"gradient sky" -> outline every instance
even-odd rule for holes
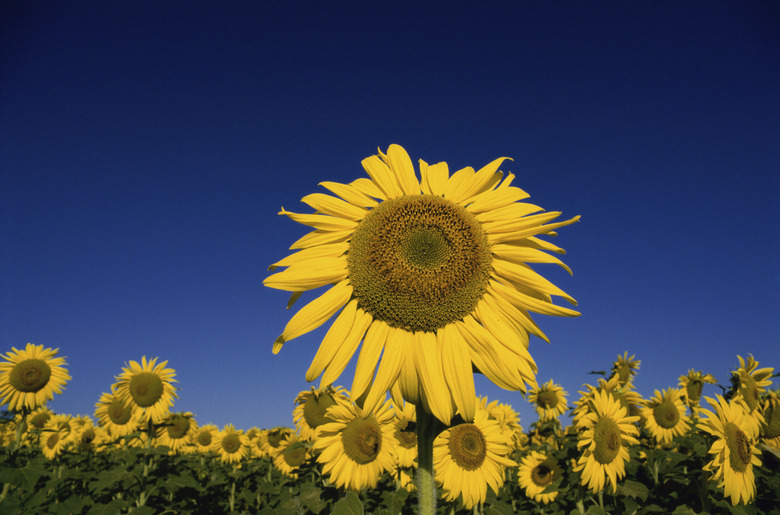
[[[235,424],[238,428],[291,426],[294,396],[311,386],[303,378],[325,329],[290,342],[274,357],[271,344],[293,312],[285,310],[288,294],[262,286],[268,267],[307,229],[277,214],[280,208],[310,213],[299,200],[325,180],[347,182],[366,175],[359,162],[394,142],[405,146],[412,158],[478,168],[502,155],[515,159],[504,166],[537,205],[583,221],[562,229],[554,242],[566,249],[573,276],[552,265],[535,267],[580,302],[581,318],[535,317],[553,343],[532,338],[530,349],[539,367],[539,382],[555,379],[575,400],[592,370],[606,370],[624,350],[642,361],[636,385],[642,395],[673,385],[691,368],[714,374],[725,385],[739,355],[753,354],[763,366],[780,367],[776,290],[780,287],[779,209],[780,187],[780,16],[773,2],[413,2],[40,2],[2,1],[0,92],[0,353],[31,342],[61,349],[73,378],[50,405],[57,412],[88,415],[128,361],[157,355],[176,371],[180,391],[173,410],[194,412],[198,423]],[[514,405],[525,428],[537,417],[519,393],[503,391],[480,377],[477,393]],[[350,387],[353,371],[347,370],[339,384]]]

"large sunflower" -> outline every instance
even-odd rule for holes
[[[570,271],[567,266],[544,251],[564,253],[562,249],[538,238],[580,218],[551,223],[560,212],[543,213],[540,207],[520,201],[529,195],[511,184],[514,175],[504,176],[497,170],[505,158],[499,158],[475,172],[470,166],[450,175],[446,163],[430,165],[420,160],[420,180],[405,149],[392,144],[386,152],[362,160],[368,176],[347,184],[324,182],[320,184],[337,196],[315,193],[302,199],[316,214],[299,214],[283,210],[279,213],[315,229],[290,246],[296,252],[268,268],[287,267],[265,279],[264,285],[292,292],[291,304],[302,292],[329,285],[333,286],[295,313],[273,345],[276,354],[284,343],[318,327],[338,313],[305,375],[310,382],[320,376],[323,387],[335,382],[363,340],[351,390],[354,399],[368,392],[364,406],[370,412],[397,381],[405,400],[426,406],[426,410],[448,424],[456,409],[470,421],[476,408],[472,370],[476,369],[502,388],[526,391],[526,385],[535,386],[536,365],[528,351],[529,333],[548,340],[528,312],[575,317],[579,312],[552,304],[552,296],[560,296],[575,305],[574,299],[532,270],[527,263],[556,263]]]
[[[1,356],[6,361],[0,362],[0,405],[8,404],[8,410],[17,411],[25,410],[30,411],[52,399],[55,393],[62,393],[65,383],[72,378],[64,367],[65,363],[65,357],[57,357],[58,349],[45,348],[41,345],[28,343],[23,351],[12,346],[12,351]]]
[[[555,499],[559,492],[555,490],[545,493],[546,490],[557,481],[561,480],[563,472],[556,459],[543,453],[531,450],[530,454],[524,457],[521,462],[518,469],[518,484],[524,489],[526,496],[537,502],[547,504]]]
[[[488,485],[496,494],[504,482],[504,470],[517,464],[508,457],[512,450],[512,437],[510,433],[502,430],[498,421],[490,418],[487,409],[477,408],[473,421],[451,426],[436,437],[433,447],[433,459],[436,482],[441,486],[443,497],[450,502],[461,496],[462,502],[466,509],[470,509],[477,504],[485,501]]]
[[[389,402],[385,402],[372,412],[365,411],[353,403],[340,403],[329,407],[327,415],[332,421],[319,426],[313,446],[313,451],[318,452],[317,461],[323,465],[322,471],[336,486],[357,491],[376,486],[381,475],[395,468],[395,458],[394,453],[396,444],[394,433],[393,414]]]
[[[560,385],[554,384],[552,378],[541,387],[533,388],[529,394],[528,399],[534,406],[539,418],[540,422],[556,419],[568,409],[566,398],[567,394]]]
[[[114,393],[103,393],[96,404],[96,408],[94,413],[100,426],[106,428],[110,434],[116,437],[127,436],[139,430],[141,421],[141,414],[140,410],[132,401],[126,400]]]
[[[668,388],[662,392],[655,390],[653,398],[647,400],[641,411],[645,426],[653,438],[662,445],[669,445],[675,436],[682,436],[690,429],[690,419],[686,414],[686,410],[682,398],[682,391],[674,388]]]
[[[148,361],[144,355],[140,364],[135,361],[130,361],[128,366],[123,368],[123,373],[117,377],[116,392],[123,399],[134,403],[141,411],[141,418],[143,422],[150,420],[155,424],[160,424],[166,417],[177,396],[175,386],[171,383],[178,382],[174,379],[175,373],[174,369],[166,368],[167,360],[157,364],[157,357]]]
[[[638,429],[635,424],[639,416],[628,416],[628,411],[610,392],[602,390],[594,393],[590,403],[590,411],[579,420],[579,427],[584,430],[580,436],[578,447],[583,448],[583,452],[574,468],[575,471],[581,472],[581,483],[595,493],[604,489],[608,479],[614,493],[617,489],[617,481],[625,476],[625,464],[629,459],[627,444],[638,444]]]
[[[704,397],[716,413],[706,409],[700,410],[704,417],[699,424],[699,428],[711,434],[717,438],[708,452],[715,457],[704,466],[704,470],[713,472],[712,479],[719,482],[719,487],[724,488],[724,494],[730,498],[732,505],[752,502],[756,493],[753,466],[760,466],[759,451],[756,446],[758,433],[747,421],[749,417],[745,403],[736,400],[726,401],[721,395],[716,395],[716,399]]]

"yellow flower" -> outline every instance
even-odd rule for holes
[[[338,487],[359,491],[365,488],[374,488],[382,474],[393,469],[395,465],[395,445],[393,415],[389,402],[385,402],[372,412],[368,412],[351,403],[335,404],[328,409],[327,415],[332,421],[319,426],[313,446],[314,452],[319,452],[317,460],[322,466],[322,472]]]
[[[394,421],[395,428],[394,433],[397,442],[396,453],[397,467],[406,468],[416,467],[418,451],[417,445],[416,422],[416,410],[415,406],[409,403],[405,403],[402,408],[394,405],[394,412],[395,416]]]
[[[618,356],[617,360],[613,363],[610,377],[617,376],[620,387],[632,387],[633,379],[640,367],[641,361],[639,360],[635,360],[635,355],[628,357],[627,350],[622,356]]]
[[[348,402],[348,398],[345,393],[345,390],[341,387],[334,388],[329,386],[318,390],[312,387],[310,391],[300,392],[295,401],[296,406],[293,412],[293,419],[299,433],[305,440],[312,441],[318,426],[329,421],[326,416],[326,412],[328,408],[339,401]]]
[[[780,396],[777,391],[769,391],[762,403],[762,413],[764,418],[764,422],[761,427],[760,435],[762,442],[780,452]]]
[[[116,393],[126,401],[132,402],[140,408],[142,423],[150,420],[155,424],[161,423],[167,416],[177,394],[172,383],[177,382],[174,378],[175,374],[174,369],[166,368],[167,360],[157,364],[157,357],[147,361],[144,355],[140,364],[135,361],[130,361],[129,365],[123,368],[123,373],[117,377]]]
[[[61,454],[70,441],[70,426],[61,424],[58,420],[52,418],[46,425],[41,433],[40,443],[42,452],[48,459],[52,460]]]
[[[156,430],[157,444],[169,447],[171,454],[178,454],[183,452],[187,446],[191,445],[191,436],[193,432],[197,431],[197,424],[192,413],[187,412],[181,413],[173,413],[169,414]]]
[[[420,180],[405,149],[392,144],[387,152],[367,158],[361,163],[371,179],[361,178],[349,184],[326,182],[320,184],[337,196],[315,193],[301,199],[315,210],[315,214],[299,214],[283,210],[279,213],[315,229],[290,246],[297,251],[268,268],[287,267],[265,279],[264,285],[292,292],[291,304],[305,291],[329,285],[329,289],[295,313],[273,345],[276,354],[285,342],[316,329],[338,313],[305,375],[308,382],[320,377],[323,387],[335,383],[363,340],[351,389],[352,398],[360,398],[367,392],[364,407],[370,412],[396,383],[406,401],[422,406],[447,424],[457,409],[467,421],[472,419],[476,406],[473,373],[474,368],[505,389],[526,391],[526,385],[534,386],[537,367],[528,351],[529,333],[547,339],[528,313],[576,316],[579,312],[552,304],[552,296],[559,296],[576,305],[574,299],[532,270],[527,263],[556,263],[570,271],[567,266],[544,251],[563,252],[560,248],[539,238],[580,218],[551,223],[560,212],[543,213],[540,207],[520,202],[529,195],[512,184],[513,174],[504,179],[498,169],[504,158],[497,159],[476,172],[470,166],[450,175],[446,162],[430,165],[420,160]]]
[[[438,435],[434,441],[433,450],[433,459],[435,479],[442,489],[442,496],[449,502],[461,497],[465,508],[470,509],[477,504],[485,501],[488,485],[496,494],[504,482],[504,470],[517,464],[508,457],[512,450],[510,433],[501,430],[498,421],[489,418],[488,410],[477,408],[473,422],[467,422],[450,427]]]
[[[215,452],[218,441],[219,429],[213,424],[207,424],[198,428],[191,432],[190,442],[195,451],[206,454],[211,452]]]
[[[690,419],[686,414],[685,406],[682,400],[682,391],[674,388],[668,388],[662,393],[656,389],[653,397],[647,401],[641,411],[645,426],[651,435],[659,444],[666,445],[670,444],[675,436],[683,436],[690,428]]]
[[[298,476],[298,471],[303,464],[307,461],[310,455],[309,444],[297,434],[292,434],[280,442],[279,450],[273,459],[274,465],[285,475],[295,480]]]
[[[703,390],[704,383],[713,384],[717,382],[714,376],[690,369],[687,375],[679,377],[679,386],[685,389],[685,393],[684,398],[692,413],[696,413]]]
[[[290,428],[284,427],[279,427],[262,431],[259,436],[258,443],[264,455],[272,458],[273,459],[279,451],[281,442],[294,433]]]
[[[619,377],[615,375],[608,380],[599,377],[597,386],[585,385],[587,392],[580,392],[581,398],[575,402],[575,407],[572,413],[574,426],[579,425],[579,419],[590,411],[594,397],[597,392],[607,392],[615,399],[626,409],[629,416],[639,416],[641,412],[641,407],[643,400],[640,394],[632,389],[630,385],[620,386]]]
[[[115,393],[103,393],[100,399],[96,404],[95,416],[98,420],[99,425],[108,430],[110,434],[116,437],[127,436],[139,430],[141,419],[141,413],[139,408],[131,401],[125,400]]]
[[[774,369],[770,367],[759,369],[757,367],[759,363],[750,355],[746,361],[741,356],[737,356],[741,365],[732,375],[732,380],[737,387],[737,391],[732,399],[740,400],[746,404],[746,417],[745,422],[750,425],[753,432],[756,432],[765,421],[760,409],[760,397],[762,393],[766,392],[766,387],[772,385],[771,376],[773,375]]]
[[[704,397],[716,413],[706,409],[700,410],[704,417],[699,424],[700,429],[709,433],[717,438],[708,452],[714,455],[713,459],[702,468],[713,473],[712,479],[719,482],[719,487],[723,488],[725,496],[730,497],[732,505],[752,502],[756,493],[753,466],[760,466],[759,453],[756,444],[758,433],[747,421],[749,417],[746,404],[735,400],[727,401],[720,395],[716,395],[716,399]]]
[[[8,410],[17,411],[25,410],[30,411],[52,399],[55,393],[62,393],[65,383],[71,378],[64,367],[65,363],[64,357],[56,357],[59,349],[44,348],[43,345],[28,343],[23,351],[12,347],[12,351],[2,356],[5,361],[0,362],[0,405],[8,404]]]
[[[51,416],[54,414],[49,408],[44,405],[40,406],[30,413],[28,421],[30,428],[38,429],[42,429]]]
[[[566,400],[567,394],[560,385],[554,384],[552,379],[542,386],[532,389],[528,396],[529,402],[533,403],[536,411],[539,417],[539,421],[543,422],[554,419],[563,414],[568,408]]]
[[[584,430],[581,434],[577,447],[584,449],[574,469],[582,474],[581,483],[595,493],[601,491],[608,480],[612,487],[613,494],[617,489],[617,481],[625,476],[625,464],[629,459],[627,444],[638,444],[638,429],[634,423],[640,418],[636,416],[628,416],[626,408],[621,406],[620,402],[607,391],[595,392],[590,402],[590,411],[579,420],[579,427]]]
[[[525,491],[525,495],[537,502],[547,504],[555,499],[559,492],[556,490],[546,493],[543,492],[549,487],[562,478],[563,472],[557,461],[552,457],[540,452],[531,451],[531,453],[523,458],[519,466],[518,473],[518,483]]]
[[[513,449],[518,448],[519,435],[524,431],[520,423],[520,415],[515,412],[509,404],[500,403],[496,400],[489,402],[487,397],[479,397],[479,406],[483,409],[487,410],[489,418],[498,422],[500,430],[507,435],[510,441],[510,445]]]
[[[214,448],[223,463],[237,463],[246,458],[249,451],[247,436],[240,430],[236,430],[233,424],[227,424],[216,436],[216,441]]]

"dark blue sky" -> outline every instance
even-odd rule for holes
[[[553,343],[531,340],[541,382],[554,378],[575,398],[592,370],[604,370],[624,350],[643,360],[636,384],[643,395],[674,384],[691,367],[713,374],[725,385],[739,355],[753,353],[763,366],[780,367],[776,294],[780,286],[779,182],[780,158],[780,15],[772,2],[427,2],[423,3],[327,2],[6,2],[2,3],[0,90],[0,243],[0,353],[32,342],[62,349],[73,379],[51,407],[66,414],[90,414],[126,361],[158,356],[176,370],[181,390],[174,409],[193,411],[199,423],[235,423],[238,427],[292,425],[291,410],[323,330],[290,342],[277,357],[270,350],[289,317],[286,294],[261,286],[269,264],[281,258],[306,228],[276,215],[280,208],[309,212],[298,200],[326,180],[345,182],[365,176],[359,161],[394,142],[405,146],[413,160],[479,167],[500,156],[515,158],[501,169],[513,172],[534,203],[583,220],[561,230],[555,243],[565,248],[574,277],[553,266],[536,267],[580,302],[581,317],[574,319],[535,318]],[[478,380],[478,392],[514,405],[526,426],[536,418],[522,397]],[[349,369],[340,382],[348,388],[353,378]]]

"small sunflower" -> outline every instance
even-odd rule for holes
[[[190,442],[194,450],[194,451],[206,454],[215,451],[215,447],[218,442],[217,438],[218,438],[219,431],[218,427],[213,424],[206,424],[190,432]]]
[[[29,424],[30,428],[39,429],[43,429],[46,423],[54,413],[47,407],[44,405],[40,406],[30,413],[27,421]]]
[[[100,426],[108,430],[110,434],[116,437],[127,436],[139,430],[141,421],[141,414],[140,410],[132,401],[126,400],[115,393],[103,393],[96,404],[96,408],[94,414],[97,419]]]
[[[733,398],[744,402],[747,408],[747,415],[746,422],[758,429],[765,421],[760,409],[760,397],[762,393],[766,392],[766,387],[772,384],[771,378],[775,369],[770,367],[758,369],[758,363],[751,354],[746,361],[741,356],[737,356],[741,365],[736,371],[732,373],[732,382],[738,387]]]
[[[175,386],[173,386],[175,373],[174,369],[166,368],[168,362],[164,361],[158,364],[156,357],[148,361],[144,355],[140,364],[135,361],[130,361],[128,366],[123,368],[123,373],[117,377],[116,393],[126,401],[131,401],[141,409],[141,418],[144,423],[150,420],[154,424],[159,424],[165,419],[177,395]]]
[[[639,416],[628,416],[628,411],[620,402],[607,391],[597,391],[590,402],[590,411],[580,419],[579,425],[582,430],[578,444],[578,448],[583,448],[583,452],[573,470],[581,472],[581,483],[595,493],[604,488],[608,480],[612,487],[613,494],[617,489],[617,481],[625,476],[625,464],[630,458],[626,447],[631,444],[639,444],[637,438],[639,431],[634,422],[639,420]]]
[[[653,438],[661,445],[669,445],[674,437],[684,435],[690,428],[690,419],[686,414],[686,410],[682,400],[683,391],[673,388],[667,388],[663,393],[656,389],[653,397],[647,401],[641,411],[646,428]]]
[[[414,405],[409,403],[405,403],[402,408],[395,406],[393,407],[395,416],[394,421],[395,428],[394,435],[397,441],[396,452],[397,467],[406,468],[416,467],[418,449],[417,445],[416,422],[416,409]]]
[[[633,379],[640,367],[641,361],[634,359],[635,355],[628,357],[627,350],[622,356],[618,355],[617,360],[613,363],[610,377],[617,376],[620,387],[631,387],[633,383]]]
[[[47,459],[52,460],[59,456],[70,442],[70,427],[62,425],[55,420],[49,420],[41,433],[40,444],[42,452]]]
[[[279,446],[279,450],[273,460],[275,466],[285,475],[294,479],[298,479],[298,472],[300,468],[310,458],[310,450],[309,443],[297,434],[292,434],[282,441]]]
[[[268,429],[261,432],[258,445],[260,445],[264,454],[265,455],[270,457],[273,459],[279,451],[281,442],[293,434],[292,429],[285,427],[277,427],[272,429]]]
[[[487,397],[479,397],[479,403],[480,407],[487,410],[489,418],[498,422],[500,430],[507,434],[510,440],[510,445],[513,449],[518,448],[517,443],[520,438],[519,435],[523,434],[523,429],[520,423],[520,415],[508,404],[501,403],[496,400],[489,402]]]
[[[594,397],[597,392],[607,392],[620,403],[620,405],[626,409],[629,416],[640,416],[641,412],[641,407],[644,403],[644,401],[639,393],[632,389],[631,385],[621,386],[617,375],[613,375],[608,381],[599,377],[597,386],[585,385],[587,392],[578,392],[582,395],[579,400],[575,402],[575,406],[572,412],[574,425],[578,427],[580,418],[591,411],[591,407]]]
[[[66,382],[72,378],[64,367],[65,363],[65,357],[56,357],[59,349],[44,348],[43,345],[28,343],[23,351],[13,347],[11,352],[1,356],[5,361],[0,362],[0,406],[8,403],[8,409],[12,411],[32,410],[52,399],[55,393],[61,394]]]
[[[171,454],[178,454],[183,452],[187,446],[191,445],[191,436],[197,429],[197,424],[191,412],[173,413],[169,414],[156,430],[157,444],[169,447]]]
[[[323,474],[329,476],[331,482],[341,488],[359,491],[365,488],[375,488],[382,474],[395,468],[395,458],[394,453],[396,445],[394,434],[393,414],[389,402],[385,402],[370,413],[351,403],[337,404],[330,407],[326,415],[334,421],[320,425],[313,446],[314,451],[319,452],[317,460],[322,466]]]
[[[70,444],[78,451],[94,451],[99,444],[102,443],[101,438],[104,434],[96,428],[91,420],[74,428],[74,434]]]
[[[233,424],[227,424],[216,436],[216,442],[214,447],[222,462],[234,464],[240,462],[247,456],[249,451],[248,440],[244,432],[240,430],[236,430]]]
[[[717,380],[710,374],[704,374],[703,372],[690,369],[687,375],[679,377],[679,386],[685,389],[684,399],[693,414],[697,411],[703,390],[703,384],[716,384]]]
[[[312,387],[310,391],[300,392],[295,400],[296,407],[293,411],[293,420],[297,428],[299,433],[305,440],[312,441],[318,426],[329,421],[326,416],[326,412],[329,407],[340,401],[348,401],[345,391],[342,387],[334,387],[329,386],[318,390]]]
[[[528,399],[533,405],[539,417],[540,422],[556,419],[568,409],[566,398],[567,394],[560,385],[554,384],[552,379],[540,387],[532,389],[528,395]]]
[[[719,481],[719,487],[723,488],[725,496],[729,497],[733,506],[739,503],[747,504],[754,499],[756,492],[753,466],[760,466],[759,451],[756,446],[758,434],[747,421],[749,417],[746,404],[737,400],[726,401],[721,395],[716,395],[716,399],[704,397],[716,413],[706,409],[700,410],[704,418],[699,423],[699,428],[717,438],[708,453],[714,455],[713,459],[702,468],[713,473],[712,480]]]
[[[502,431],[498,421],[489,418],[487,409],[477,408],[473,422],[463,423],[450,427],[438,435],[434,441],[433,450],[433,459],[436,482],[441,486],[443,497],[449,502],[461,497],[465,509],[471,509],[477,504],[485,501],[488,485],[496,494],[503,484],[505,468],[517,465],[508,456],[512,450],[511,433]]]
[[[559,492],[556,490],[545,492],[549,487],[562,478],[563,472],[557,461],[552,457],[540,452],[531,451],[531,453],[523,458],[519,466],[518,473],[518,484],[525,490],[525,495],[535,501],[545,504],[554,501]]]
[[[762,405],[762,413],[764,417],[764,424],[762,424],[760,433],[761,439],[765,444],[773,448],[777,451],[780,451],[780,396],[779,392],[775,390],[767,393]]]
[[[514,175],[504,176],[498,169],[505,158],[497,159],[475,172],[470,166],[450,175],[446,162],[430,165],[420,160],[420,180],[408,153],[398,145],[391,145],[387,152],[364,159],[362,164],[369,176],[347,184],[325,182],[320,184],[337,196],[315,193],[302,198],[316,213],[300,214],[283,210],[279,213],[315,229],[290,246],[297,252],[270,266],[268,270],[287,268],[264,279],[265,286],[292,292],[292,302],[304,292],[328,285],[329,289],[295,313],[274,343],[273,352],[278,353],[285,342],[316,329],[338,313],[305,375],[309,382],[321,376],[321,386],[335,383],[362,342],[350,395],[356,399],[366,394],[364,408],[371,411],[397,383],[405,400],[420,405],[448,425],[456,409],[469,421],[475,412],[474,368],[504,389],[526,391],[527,385],[534,386],[537,367],[528,350],[529,334],[548,340],[529,313],[577,317],[578,311],[552,304],[552,296],[559,296],[576,306],[573,298],[534,271],[527,263],[554,263],[571,270],[545,251],[564,253],[562,249],[539,238],[577,221],[579,217],[552,223],[561,212],[544,213],[540,207],[522,202],[529,194],[511,185]]]

